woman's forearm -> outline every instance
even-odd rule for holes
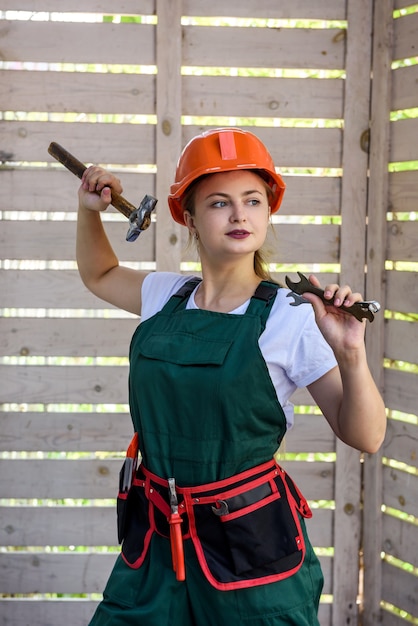
[[[343,391],[342,398],[337,418],[338,428],[344,441],[350,445],[363,451],[373,453],[379,449],[384,439],[386,428],[386,415],[384,403],[370,372],[364,350],[344,355],[343,359],[338,359]]]
[[[104,229],[101,218],[99,213],[80,206],[78,212],[76,250],[76,257],[80,275],[84,283],[91,291],[95,292],[95,286],[102,277],[119,264],[118,259],[109,241]]]

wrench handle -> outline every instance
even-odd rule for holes
[[[83,174],[87,167],[63,147],[55,142],[51,142],[48,149],[49,154],[63,165],[71,172],[81,179]],[[129,202],[121,195],[111,190],[112,205],[122,214],[129,219],[132,212],[136,210],[136,207]]]

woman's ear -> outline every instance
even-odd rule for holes
[[[184,211],[184,220],[185,224],[192,236],[194,236],[196,232],[196,229],[194,223],[194,219],[192,215],[191,215],[189,211]]]

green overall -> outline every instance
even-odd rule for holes
[[[274,299],[252,298],[244,315],[185,309],[188,293],[172,297],[160,312],[139,325],[132,339],[130,355],[130,405],[134,426],[139,435],[144,467],[162,478],[175,477],[178,486],[195,486],[229,477],[271,459],[286,431],[286,421],[258,344]],[[306,536],[305,525],[301,522],[306,541],[306,557],[303,565],[297,573],[281,581],[259,586],[220,592],[209,584],[200,567],[190,538],[184,541],[186,581],[177,581],[172,566],[169,539],[153,534],[144,562],[139,569],[132,569],[119,556],[104,593],[104,598],[91,622],[91,626],[274,626],[286,625],[313,626],[319,624],[316,616],[323,579],[319,563]]]

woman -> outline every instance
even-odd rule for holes
[[[276,463],[272,457],[293,418],[289,397],[297,387],[306,386],[339,439],[359,450],[375,453],[383,441],[386,422],[384,405],[368,369],[364,344],[364,325],[339,308],[362,299],[347,286],[326,285],[324,297],[335,300],[331,307],[312,294],[305,295],[313,307],[290,308],[285,291],[271,281],[263,264],[261,249],[266,237],[270,215],[279,209],[285,187],[264,145],[251,133],[237,129],[215,129],[198,136],[188,144],[181,155],[168,201],[173,218],[187,228],[198,247],[202,268],[202,281],[173,273],[148,273],[121,267],[103,230],[99,214],[110,204],[110,188],[122,192],[119,180],[98,166],[86,170],[79,193],[77,259],[82,280],[93,293],[120,308],[142,316],[131,343],[129,388],[131,413],[143,460],[128,491],[131,475],[127,464],[122,474],[119,501],[119,531],[123,547],[91,625],[197,626],[246,624],[250,626],[318,625],[317,611],[322,585],[322,572],[305,531],[304,518],[311,515],[307,503],[289,476]]]

